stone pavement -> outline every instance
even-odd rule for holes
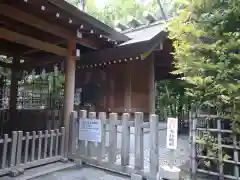
[[[111,173],[91,167],[91,168],[86,167],[84,168],[79,169],[75,168],[66,170],[58,172],[55,172],[44,176],[32,179],[33,180],[130,180],[130,178]]]

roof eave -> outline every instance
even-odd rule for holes
[[[83,64],[90,64],[93,62],[89,62],[89,59],[94,59],[94,60],[99,62],[99,63],[103,61],[103,59],[107,61],[111,60],[112,61],[120,59],[129,58],[127,57],[131,58],[134,56],[138,56],[142,53],[149,51],[153,51],[156,47],[158,45],[166,38],[168,33],[164,31],[161,32],[153,38],[149,40],[145,41],[138,42],[117,47],[117,48],[104,49],[104,50],[83,54],[80,61],[78,61],[78,65]],[[135,49],[135,50],[131,52],[130,48],[131,49]],[[116,51],[120,52],[122,53],[115,53]],[[113,55],[114,53],[114,59],[112,59]],[[128,51],[125,50],[127,47]],[[120,55],[119,57],[117,56]]]
[[[76,7],[63,0],[47,0],[52,4],[53,4],[58,7],[79,18],[85,21],[94,26],[100,30],[105,32],[109,34],[109,38],[110,38],[117,41],[126,41],[130,39],[129,37],[119,32],[118,32],[109,26],[105,24],[88,14],[80,10]]]

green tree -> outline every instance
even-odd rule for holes
[[[139,20],[144,22],[145,20],[143,14],[146,11],[153,13],[155,13],[157,9],[159,9],[158,5],[157,0],[150,0],[146,2],[148,3],[140,3],[134,0],[111,0],[106,2],[103,8],[97,8],[95,0],[85,0],[85,6],[84,10],[91,15],[101,21],[113,27],[115,22],[115,21],[119,21],[125,24],[130,21],[128,20],[132,17]],[[69,0],[67,1],[73,4],[73,5],[78,6],[80,2],[79,0]],[[164,0],[163,2],[164,6],[167,5],[170,0]]]
[[[54,67],[54,71],[53,72],[45,73],[44,70],[41,74],[37,75],[36,75],[34,71],[30,74],[26,74],[21,84],[21,91],[35,91],[35,93],[39,93],[40,97],[42,95],[45,95],[41,97],[40,103],[45,102],[43,103],[48,102],[47,104],[47,108],[54,108],[52,109],[58,108],[58,105],[61,105],[63,91],[64,89],[64,74],[56,67]]]
[[[211,113],[230,116],[233,121],[233,128],[236,132],[240,132],[240,56],[239,52],[240,42],[240,0],[182,0],[177,3],[181,9],[178,11],[178,15],[170,22],[169,26],[170,36],[174,41],[175,52],[174,54],[176,67],[179,69],[175,73],[181,73],[185,75],[184,79],[189,83],[193,85],[193,88],[187,88],[188,95],[191,99],[195,109],[201,109]]]
[[[158,101],[157,108],[157,114],[159,114],[161,119],[167,119],[167,117],[176,117],[180,120],[184,120],[188,119],[189,115],[189,101],[188,96],[186,96],[185,88],[191,86],[185,82],[187,81],[183,81],[178,79],[174,79],[172,80],[162,80],[158,82],[157,87],[158,98],[157,103]]]

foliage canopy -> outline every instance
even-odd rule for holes
[[[159,6],[157,0],[148,0],[144,2],[143,0],[142,1],[132,0],[112,0],[106,1],[103,7],[99,8],[98,8],[96,4],[96,0],[84,0],[84,6],[84,11],[103,22],[113,27],[114,27],[114,22],[119,21],[124,24],[128,23],[131,17],[133,17],[138,20],[143,22],[146,21],[143,15],[145,11],[155,14],[159,9]],[[164,8],[165,13],[169,14],[171,11],[173,6],[172,1],[173,0],[161,0],[161,3]],[[75,6],[79,6],[82,2],[83,0],[66,0]],[[161,12],[160,15],[162,16]]]
[[[187,93],[191,100],[194,109],[200,109],[213,113],[226,116],[230,116],[233,120],[233,127],[235,131],[240,132],[240,68],[240,56],[239,52],[240,42],[240,0],[180,0],[179,2],[181,9],[176,13],[178,14],[169,24],[170,37],[175,40],[174,44],[175,50],[174,54],[176,67],[179,69],[175,73],[179,73],[184,74],[184,79],[189,83],[193,85],[193,88],[187,88]]]

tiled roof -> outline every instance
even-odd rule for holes
[[[138,58],[141,54],[152,51],[167,37],[167,32],[165,32],[166,25],[167,24],[162,21],[158,21],[148,25],[139,26],[139,27],[132,29],[128,29],[124,31],[121,33],[127,36],[132,40],[129,40],[121,44],[114,48],[109,48],[92,52],[86,53],[81,56],[81,60],[77,62],[77,66],[80,67],[87,66],[92,65],[90,64],[96,65],[100,64],[104,62],[111,61],[110,63],[116,61],[123,62],[127,60],[127,59],[131,59]]]
[[[153,24],[141,26],[137,28],[133,29],[129,29],[122,32],[122,33],[127,36],[132,40],[129,40],[119,45],[120,46],[126,45],[129,44],[137,43],[145,41],[148,41],[152,39],[156,36],[161,32],[165,30],[166,26],[166,22],[165,24],[163,21],[159,21],[154,23]]]

